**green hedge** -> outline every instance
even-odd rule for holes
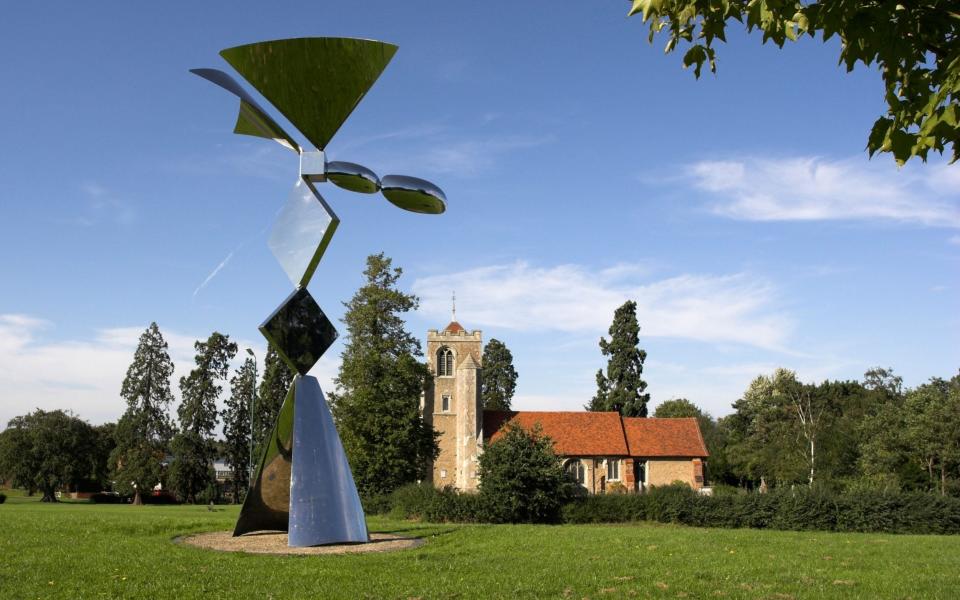
[[[568,501],[562,506],[561,521],[565,523],[618,523],[638,521],[650,521],[706,527],[928,534],[960,534],[960,499],[924,493],[883,493],[831,494],[823,491],[803,489],[775,491],[765,494],[750,493],[701,496],[685,485],[654,487],[646,493],[589,496]],[[500,511],[491,510],[487,504],[493,501],[478,494],[459,493],[451,489],[438,490],[428,485],[407,485],[386,496],[365,500],[364,505],[370,514],[388,514],[395,518],[415,519],[430,522],[495,523]]]
[[[802,489],[778,491],[765,494],[752,493],[711,497],[697,494],[685,486],[664,486],[639,495],[593,496],[568,503],[563,507],[563,521],[569,523],[610,523],[647,520],[707,527],[743,528],[932,534],[960,534],[960,499],[923,493],[866,493],[835,495],[815,490]]]

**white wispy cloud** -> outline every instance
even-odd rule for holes
[[[120,389],[144,326],[105,328],[97,331],[87,339],[48,340],[56,331],[56,324],[30,315],[16,314],[0,314],[0,364],[5,365],[0,371],[0,431],[13,416],[25,414],[39,408],[46,410],[71,410],[82,418],[94,423],[117,420],[125,409],[125,403],[120,396]],[[171,384],[175,397],[179,399],[178,380],[194,367],[194,342],[207,335],[193,335],[161,327],[162,332],[175,367]],[[333,347],[310,372],[320,380],[323,389],[330,390],[339,365],[338,351]],[[265,349],[263,342],[236,339],[240,350],[234,362],[234,369],[246,358],[244,348],[252,346],[260,362],[261,372]],[[229,393],[229,386],[224,382],[224,394]]]
[[[202,289],[203,290],[229,262],[232,258],[235,252],[236,251],[230,251],[227,255],[208,275],[204,280],[194,291],[192,295],[194,299]]]
[[[955,167],[944,165],[923,165],[898,170],[888,162],[868,161],[862,158],[835,160],[813,157],[769,158],[750,157],[741,159],[697,162],[686,168],[686,175],[693,178],[693,185],[720,198],[711,206],[714,212],[732,218],[756,221],[877,220],[892,221],[960,229],[960,174]]]
[[[83,201],[77,214],[72,217],[72,222],[85,227],[91,227],[106,222],[121,226],[127,226],[133,224],[137,217],[136,212],[130,202],[120,197],[99,183],[92,181],[88,181],[80,184],[79,189],[83,197]]]
[[[782,351],[793,327],[793,319],[776,307],[776,290],[769,282],[745,273],[716,276],[712,275],[685,274],[653,281],[644,281],[645,266],[618,265],[607,269],[593,270],[577,265],[535,267],[523,261],[510,264],[482,267],[454,273],[420,278],[413,283],[413,291],[421,297],[421,310],[427,316],[440,321],[448,313],[451,290],[456,290],[459,310],[478,326],[524,331],[547,330],[575,333],[605,334],[614,310],[628,299],[636,300],[638,317],[643,327],[643,335],[694,340],[715,343],[735,343]]]

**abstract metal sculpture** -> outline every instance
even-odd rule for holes
[[[290,547],[368,541],[364,514],[344,450],[319,383],[306,374],[336,339],[338,332],[306,289],[340,221],[314,185],[327,181],[352,192],[381,193],[392,204],[412,212],[438,214],[446,210],[444,193],[430,182],[408,176],[388,175],[381,180],[373,171],[356,163],[326,160],[324,148],[389,63],[397,47],[378,41],[343,38],[300,38],[257,43],[226,49],[219,54],[302,133],[313,147],[300,145],[228,74],[216,69],[195,69],[191,71],[239,97],[241,106],[233,132],[272,139],[300,155],[300,175],[269,236],[269,247],[296,288],[259,329],[296,374],[265,446],[233,534],[267,530],[288,531]]]

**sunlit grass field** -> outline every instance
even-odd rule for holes
[[[237,507],[182,507],[73,504],[48,505],[10,494],[7,503],[0,505],[0,599],[15,598],[475,598],[552,597],[571,598],[960,598],[960,537],[723,530],[647,524],[628,525],[536,526],[434,525],[370,518],[370,530],[424,537],[428,541],[420,548],[382,554],[278,557],[215,552],[174,544],[173,538],[187,533],[231,529],[237,514]]]

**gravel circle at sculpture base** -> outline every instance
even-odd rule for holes
[[[383,533],[370,533],[370,542],[358,544],[337,544],[309,547],[288,547],[288,534],[284,532],[266,532],[233,537],[232,531],[218,531],[178,537],[174,542],[211,550],[260,554],[289,555],[311,555],[346,554],[395,551],[417,547],[425,542],[421,539]]]

